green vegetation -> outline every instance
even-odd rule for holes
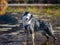
[[[9,8],[5,11],[7,12],[18,13],[19,11],[19,14],[16,15],[22,15],[20,13],[25,13],[23,12],[28,11],[33,14],[38,15],[52,15],[52,18],[50,18],[53,25],[54,26],[60,26],[60,7],[54,6],[56,7],[45,7],[41,8],[37,7],[21,7],[17,6],[19,7],[7,7]],[[53,24],[53,22],[54,22],[54,23]]]
[[[54,6],[56,7],[45,7],[41,9],[43,10],[42,12],[40,8],[36,7],[21,7],[17,6],[19,7],[7,7],[9,8],[5,11],[10,12],[17,13],[18,12],[22,12],[22,13],[26,11],[28,11],[34,14],[36,14],[40,15],[42,13],[45,15],[54,15],[59,16],[60,14],[60,7]]]

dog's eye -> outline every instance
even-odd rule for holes
[[[28,18],[25,19],[28,20]]]

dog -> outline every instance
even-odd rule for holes
[[[56,40],[56,36],[55,38],[54,34],[52,30],[54,30],[52,28],[52,24],[49,22],[44,21],[42,20],[38,20],[33,17],[33,15],[28,12],[25,12],[25,13],[22,18],[23,27],[25,28],[25,32],[27,29],[30,33],[31,35],[32,33],[32,37],[34,41],[34,32],[41,31],[43,31],[42,34],[43,35],[48,39],[46,40],[49,40],[49,36],[50,36],[55,40]],[[48,35],[47,36],[47,34],[48,34]]]

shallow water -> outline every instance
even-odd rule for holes
[[[12,35],[8,36],[7,34],[2,36],[2,37],[0,37],[0,45],[32,45],[32,40],[31,40],[31,37],[28,38],[28,44],[26,40],[27,40],[26,35],[21,35],[20,33],[19,35],[13,35],[11,36]],[[39,35],[36,35],[36,38],[35,38],[35,43],[34,43],[35,45],[60,45],[60,34],[55,34],[56,37],[57,37],[57,40],[54,42],[52,38],[49,41],[46,41],[46,38],[44,36],[41,35],[40,37]],[[4,38],[4,37],[6,37]],[[5,38],[7,38],[5,39]],[[7,35],[7,36],[6,35]]]

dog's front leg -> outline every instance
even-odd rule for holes
[[[33,45],[35,45],[34,40],[35,39],[34,30],[32,32],[32,41]]]

